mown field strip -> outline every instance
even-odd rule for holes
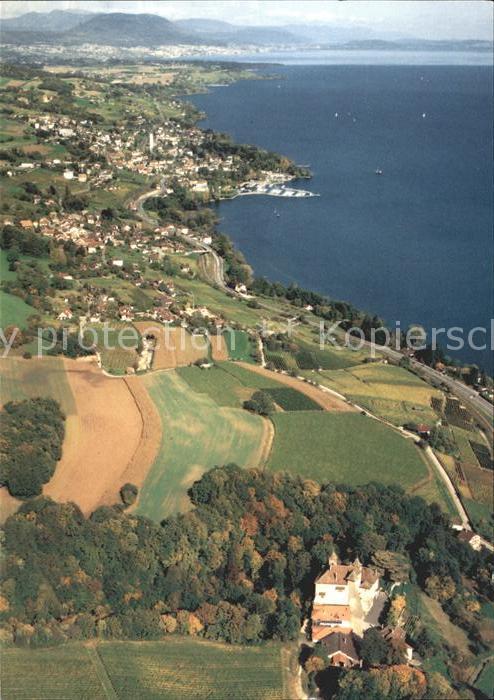
[[[204,472],[216,466],[232,462],[247,468],[259,466],[266,452],[266,443],[270,436],[261,417],[250,414],[242,409],[220,406],[207,395],[197,393],[174,371],[148,374],[143,380],[158,410],[162,423],[162,435],[159,453],[143,485],[136,511],[157,521],[171,513],[189,508],[187,490]]]

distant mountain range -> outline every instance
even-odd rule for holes
[[[127,47],[133,46],[152,47],[174,44],[233,46],[249,45],[266,46],[275,45],[337,47],[350,49],[413,50],[492,50],[492,42],[471,40],[463,41],[425,41],[390,32],[384,34],[369,26],[314,24],[278,26],[242,26],[222,21],[206,19],[189,19],[172,22],[158,15],[119,13],[98,13],[78,11],[54,10],[48,13],[32,12],[9,19],[2,19],[0,41],[6,44],[30,44],[43,43],[69,45],[94,44]]]
[[[71,29],[94,16],[96,13],[81,11],[70,11],[55,10],[46,13],[38,12],[30,12],[11,19],[2,19],[1,23],[2,31],[16,31],[51,32],[63,32]]]

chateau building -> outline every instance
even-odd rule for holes
[[[338,557],[334,552],[329,559],[329,568],[321,574],[315,583],[315,593],[311,618],[312,628],[312,641],[319,641],[334,632],[351,633],[354,625],[351,621],[357,619],[363,620],[371,609],[380,591],[378,574],[375,570],[363,566],[357,558],[352,564],[346,565],[339,563]]]

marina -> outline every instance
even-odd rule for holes
[[[317,197],[321,195],[305,190],[288,187],[278,184],[261,184],[257,183],[242,186],[234,197],[252,195],[264,195],[278,197],[287,197],[298,198]]]

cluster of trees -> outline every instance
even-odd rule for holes
[[[60,459],[64,434],[64,416],[57,402],[52,399],[36,398],[23,401],[7,403],[0,413],[0,432],[2,439],[0,446],[0,486],[6,486],[12,495],[22,499],[40,495],[43,484],[49,481],[54,472],[57,461]]]
[[[15,279],[1,281],[1,288],[6,292],[21,298],[36,311],[46,313],[52,313],[52,300],[56,294],[56,290],[72,288],[72,284],[59,275],[47,275],[45,268],[36,261],[26,260],[24,256],[38,259],[43,258],[47,259],[50,269],[54,272],[69,271],[73,272],[79,267],[82,260],[85,256],[85,249],[69,240],[59,244],[52,243],[47,238],[30,231],[6,224],[0,231],[0,248],[6,251],[6,256],[10,270],[16,272]],[[32,335],[36,333],[36,329],[29,329],[25,332]]]
[[[456,443],[450,431],[440,426],[436,426],[432,428],[428,441],[431,446],[435,449],[446,454],[458,455],[459,451]]]
[[[4,525],[4,561],[0,612],[4,635],[20,643],[40,644],[63,638],[100,635],[104,637],[150,639],[175,631],[233,642],[257,642],[267,639],[296,639],[302,617],[308,614],[313,594],[313,581],[326,566],[328,555],[336,548],[344,559],[358,556],[367,564],[376,550],[400,553],[410,564],[410,576],[425,588],[431,576],[451,579],[460,593],[464,575],[474,578],[478,586],[487,590],[492,568],[485,556],[458,541],[438,506],[429,506],[420,498],[406,496],[400,488],[372,484],[357,488],[331,484],[322,485],[289,475],[244,470],[232,465],[211,470],[192,486],[189,493],[195,509],[168,518],[159,525],[134,514],[126,515],[124,505],[99,508],[87,519],[74,504],[57,504],[44,497],[25,503]]]
[[[431,698],[435,700],[453,700],[460,697],[443,676],[438,673],[433,673],[425,675],[422,671],[406,665],[399,664],[383,668],[375,668],[368,670],[351,671],[340,678],[337,690],[333,696],[333,700],[355,700],[361,698],[367,700],[381,700],[385,697],[389,700],[417,700]]]
[[[246,262],[245,258],[241,252],[236,250],[231,240],[227,235],[220,233],[216,233],[213,238],[212,247],[224,260],[226,264],[226,273],[228,284],[233,287],[238,284],[244,284],[249,287],[253,278],[252,273],[252,269]]]
[[[78,212],[82,211],[88,207],[88,201],[87,197],[71,193],[70,189],[66,185],[64,196],[62,200],[62,206],[66,212]]]
[[[250,287],[254,293],[263,296],[284,298],[296,307],[302,308],[308,305],[312,307],[314,314],[329,321],[333,321],[337,320],[346,322],[341,324],[343,328],[351,326],[356,319],[360,318],[361,314],[352,304],[346,302],[334,300],[329,300],[327,297],[316,292],[304,289],[293,283],[287,286],[279,282],[270,282],[266,278],[255,278]]]
[[[31,255],[36,257],[40,257],[47,254],[49,249],[49,242],[47,238],[38,235],[30,231],[10,225],[5,225],[0,232],[0,248],[10,251],[8,253]]]
[[[269,394],[264,391],[260,390],[253,393],[252,397],[243,403],[243,407],[247,410],[254,412],[260,415],[267,416],[273,413],[276,409],[275,403]]]
[[[138,493],[138,487],[131,483],[126,483],[121,487],[120,492],[121,499],[123,504],[128,507],[135,503]]]
[[[146,200],[144,204],[144,209],[152,211],[156,211],[164,221],[174,224],[182,225],[195,230],[205,229],[209,229],[215,225],[217,221],[216,215],[211,209],[204,206],[201,199],[194,195],[191,191],[184,187],[175,180],[169,183],[174,191],[165,197],[157,196]]]
[[[255,146],[235,143],[229,135],[206,130],[203,141],[199,144],[192,145],[192,149],[200,158],[211,154],[222,158],[237,156],[241,162],[234,173],[230,173],[230,177],[240,182],[254,176],[261,171],[279,172],[298,177],[309,177],[309,171],[305,168],[296,165],[287,158],[276,153],[259,148]]]

